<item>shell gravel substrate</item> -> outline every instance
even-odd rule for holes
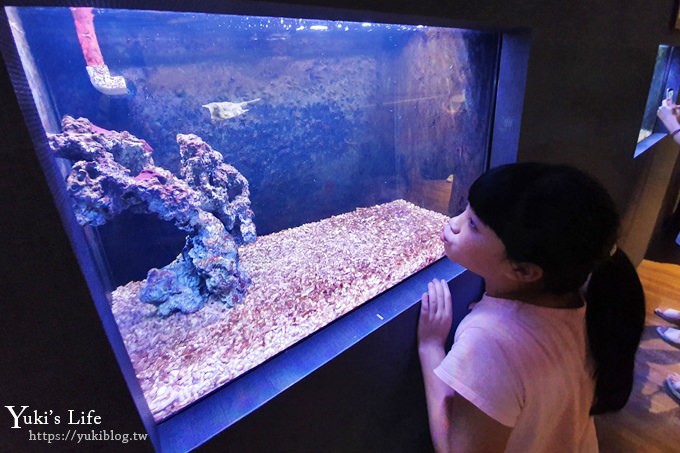
[[[218,303],[208,303],[200,311],[190,314],[177,313],[166,317],[157,316],[156,307],[139,302],[139,292],[143,282],[132,282],[116,289],[112,296],[112,309],[146,399],[156,420],[160,421],[245,372],[251,369],[444,256],[439,234],[447,216],[420,208],[402,199],[385,204],[368,207],[260,237],[256,242],[239,247],[240,263],[253,279],[243,302],[230,308]]]

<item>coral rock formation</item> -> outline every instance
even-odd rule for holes
[[[78,222],[83,225],[101,226],[127,208],[137,213],[152,213],[188,233],[184,249],[173,262],[161,269],[150,269],[141,291],[140,300],[156,305],[160,314],[168,315],[176,311],[190,313],[199,309],[209,300],[219,301],[230,306],[241,301],[251,281],[247,273],[240,267],[237,246],[256,240],[256,234],[250,207],[248,182],[235,168],[223,162],[221,155],[195,135],[177,135],[182,161],[181,179],[167,170],[154,165],[151,146],[127,132],[106,131],[91,124],[87,119],[65,116],[62,122],[63,133],[50,136],[49,143],[56,156],[75,161],[67,178],[67,189],[71,197]]]
[[[177,134],[177,141],[180,147],[180,153],[182,162],[180,171],[183,179],[200,194],[201,208],[212,213],[219,219],[232,234],[239,245],[252,242],[256,239],[255,225],[252,221],[253,213],[250,207],[249,190],[249,185],[244,176],[233,167],[222,162],[222,155],[212,149],[198,137],[192,134],[185,135]]]

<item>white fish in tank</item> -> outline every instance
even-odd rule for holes
[[[212,120],[215,121],[220,121],[232,118],[241,115],[250,110],[245,107],[249,104],[260,101],[260,97],[249,101],[237,102],[222,101],[224,102],[213,102],[202,105],[202,107],[208,109]]]

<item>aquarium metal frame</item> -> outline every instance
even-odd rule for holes
[[[0,47],[38,158],[106,334],[153,447],[163,451],[189,451],[231,426],[419,303],[422,290],[434,278],[444,278],[450,282],[469,273],[464,268],[443,258],[351,312],[341,317],[251,370],[164,420],[156,423],[147,405],[110,307],[102,282],[94,264],[96,260],[85,237],[84,229],[77,223],[61,175],[55,170],[42,124],[9,25],[5,8],[1,9]],[[225,1],[224,3],[201,0],[189,3],[180,0],[171,0],[155,3],[140,0],[117,0],[117,1],[30,1],[3,2],[2,7],[68,7],[81,5],[105,8],[232,14],[421,25],[467,29],[499,33],[501,43],[488,151],[487,167],[517,161],[531,32],[526,29],[501,30],[485,27],[483,24],[458,23],[452,19],[263,2]]]

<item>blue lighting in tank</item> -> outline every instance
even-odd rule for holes
[[[220,28],[224,27],[231,28],[243,28],[244,23],[247,29],[254,30],[260,30],[269,32],[273,30],[279,30],[303,32],[308,31],[340,32],[355,31],[371,32],[383,30],[400,31],[411,31],[425,29],[429,27],[428,25],[419,25],[379,23],[366,21],[360,22],[337,20],[326,20],[280,17],[252,16],[223,16],[233,19],[233,22],[228,24],[217,24]]]

